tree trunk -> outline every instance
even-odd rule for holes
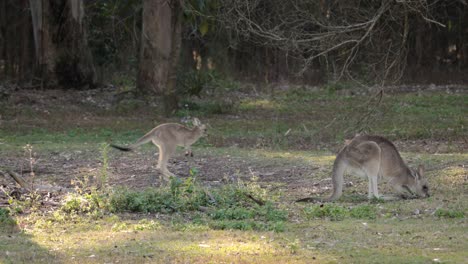
[[[176,71],[180,52],[181,40],[181,6],[179,0],[143,0],[142,31],[141,45],[139,59],[139,67],[137,79],[137,91],[142,94],[152,93],[163,97],[164,103],[165,113],[170,115],[177,107],[177,95],[175,90],[176,84]]]
[[[54,76],[54,72],[56,61],[56,46],[52,41],[52,23],[50,23],[52,12],[49,0],[30,0],[31,13],[32,19],[34,39],[35,44],[36,60],[38,72],[36,74],[41,81],[41,86],[55,84],[57,78]]]
[[[86,35],[83,25],[83,20],[84,12],[82,0],[70,0],[66,1],[58,0],[30,0],[31,13],[32,19],[35,46],[36,58],[39,70],[39,76],[42,85],[53,85],[57,83],[61,84],[64,88],[74,88],[86,86],[94,86],[96,80],[96,76],[91,54],[87,44]]]

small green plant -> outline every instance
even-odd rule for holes
[[[90,196],[86,195],[73,194],[69,194],[64,200],[63,204],[60,208],[61,211],[68,214],[73,214],[73,213],[77,214],[82,213],[89,213],[98,209],[96,204],[90,198]]]
[[[27,145],[23,147],[28,157],[28,161],[30,170],[31,182],[31,189],[34,189],[35,174],[34,170],[34,166],[36,163],[36,159],[34,156],[35,153],[33,153],[33,146],[29,144],[25,144]]]
[[[116,223],[112,226],[111,230],[114,232],[117,232],[127,230],[129,228],[127,224],[124,222],[119,222],[121,223]]]
[[[288,245],[287,245],[291,253],[292,254],[296,254],[300,248],[300,241],[299,239],[295,239],[295,240],[288,243]]]
[[[363,219],[376,219],[377,215],[377,211],[375,206],[369,205],[360,205],[358,206],[352,207],[350,210],[350,215],[352,218]]]
[[[99,187],[104,189],[106,187],[108,178],[108,169],[109,167],[108,158],[109,144],[105,143],[103,143],[102,142],[101,147],[102,164],[100,172],[98,176],[98,183]]]
[[[183,184],[183,181],[178,177],[170,177],[170,188],[172,196],[175,198],[179,197],[179,196],[181,192],[181,188]]]
[[[333,221],[337,221],[342,220],[348,215],[348,210],[338,205],[330,204],[322,204],[320,205],[315,205],[305,208],[304,211],[305,214],[307,219],[318,218],[327,218]]]
[[[440,208],[435,211],[435,216],[442,218],[464,218],[465,216],[464,212],[462,211],[455,210],[443,209]]]
[[[15,220],[11,218],[9,209],[4,208],[0,208],[0,226],[3,225],[12,225],[16,224],[16,222]]]

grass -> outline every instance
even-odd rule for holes
[[[36,171],[37,177],[47,177],[47,170],[60,169],[67,181],[80,178],[84,175],[71,175],[61,167],[81,158],[100,178],[96,181],[82,181],[78,183],[79,193],[64,196],[59,207],[45,210],[31,195],[22,200],[10,199],[10,204],[0,210],[0,263],[9,263],[259,263],[462,263],[468,259],[466,234],[467,226],[467,154],[457,145],[467,134],[466,109],[468,98],[465,94],[452,95],[439,92],[386,95],[367,124],[357,125],[359,119],[367,110],[368,97],[340,95],[337,91],[343,89],[331,87],[327,90],[294,89],[269,95],[247,97],[224,108],[221,102],[198,102],[189,113],[197,115],[211,126],[209,137],[194,145],[202,168],[211,158],[226,159],[226,166],[239,165],[238,180],[233,182],[222,182],[224,175],[219,175],[219,185],[210,186],[201,171],[194,170],[190,177],[172,180],[167,186],[146,188],[119,188],[108,184],[118,165],[114,164],[115,156],[105,148],[104,142],[131,143],[157,124],[178,119],[167,119],[147,113],[135,105],[130,111],[123,108],[97,109],[86,105],[69,109],[58,106],[47,106],[48,113],[27,104],[19,111],[2,104],[2,117],[15,116],[12,120],[3,123],[0,132],[0,167],[25,163],[24,145],[31,144],[37,157],[38,166],[46,159],[52,160],[44,172]],[[314,189],[314,183],[327,182],[335,156],[333,152],[344,138],[363,128],[402,142],[402,157],[413,167],[422,162],[426,165],[432,196],[428,199],[391,201],[366,201],[367,180],[351,177],[344,178],[354,184],[345,187],[344,196],[338,202],[321,205],[292,203],[296,199]],[[426,140],[428,145],[447,144],[447,149],[431,155],[422,148],[414,150],[405,146],[414,140]],[[73,153],[64,164],[54,160],[55,155]],[[278,173],[265,178],[255,176],[261,169]],[[147,145],[140,149],[145,155],[154,152],[154,147]],[[390,192],[390,188],[384,182],[378,186],[381,193]],[[260,205],[245,194],[249,194],[264,203]],[[319,195],[328,195],[329,189]],[[286,169],[293,171],[286,176]]]

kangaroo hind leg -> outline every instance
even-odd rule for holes
[[[163,143],[157,144],[154,142],[159,148],[159,158],[157,168],[161,173],[163,176],[164,180],[168,181],[170,177],[174,177],[176,176],[167,169],[167,164],[169,159],[175,152],[176,148],[175,146],[171,146]]]
[[[369,183],[368,184],[368,198],[371,199],[375,197],[375,198],[379,198],[378,187],[378,177],[380,166],[380,161],[378,160],[372,160],[364,165],[364,170],[368,178]]]
[[[366,141],[354,146],[350,149],[348,154],[360,165],[362,170],[367,177],[369,182],[368,187],[368,198],[370,199],[374,197],[379,198],[378,189],[378,177],[380,169],[381,157],[381,150],[377,143],[370,141]]]

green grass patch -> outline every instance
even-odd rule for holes
[[[442,218],[463,218],[465,217],[465,213],[462,211],[457,210],[441,209],[440,208],[435,211],[435,216]]]
[[[306,219],[324,218],[333,221],[338,221],[343,220],[347,218],[364,219],[377,219],[377,210],[375,206],[370,204],[360,205],[355,206],[351,207],[345,207],[340,205],[332,204],[321,204],[319,205],[314,205],[304,208],[303,212]]]

